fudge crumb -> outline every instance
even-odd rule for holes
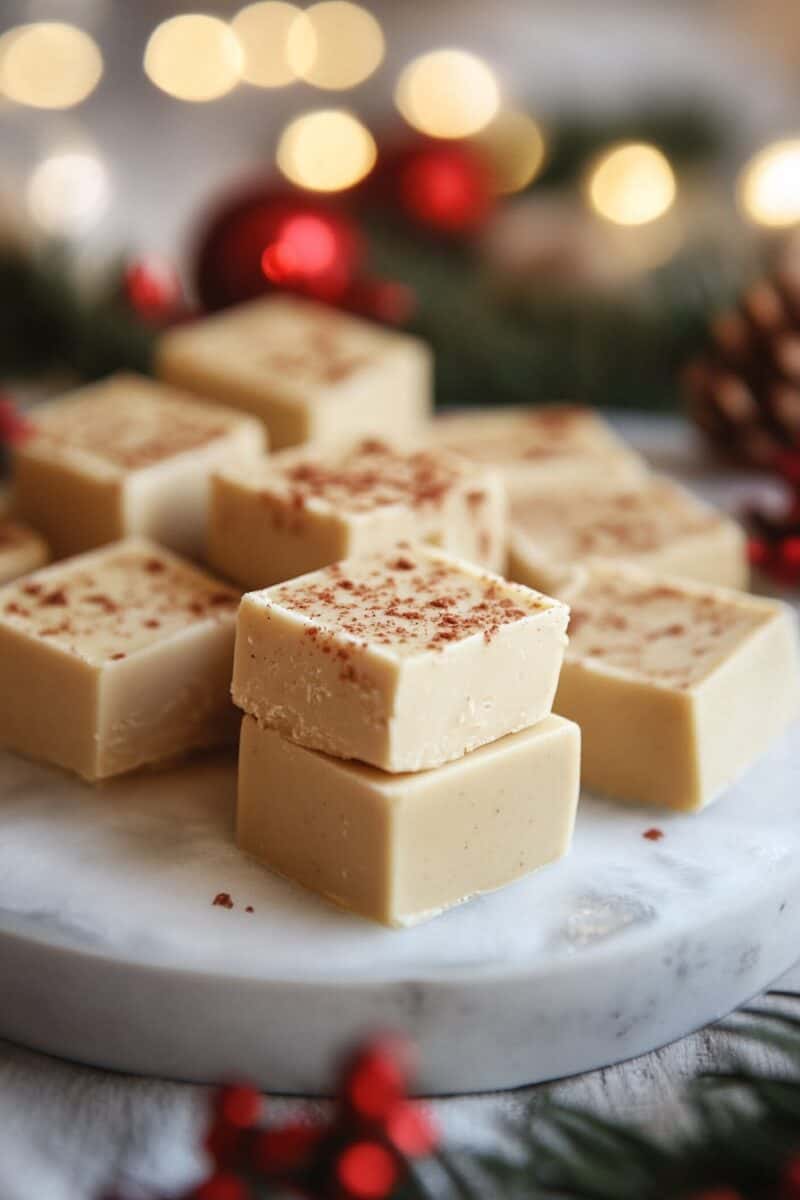
[[[664,837],[664,833],[660,828],[652,827],[643,832],[642,837],[651,841],[659,841]]]
[[[245,912],[250,914],[254,913],[254,909],[252,905],[248,905],[245,909]]]
[[[234,907],[234,903],[229,893],[225,892],[219,892],[214,898],[212,902],[212,906],[219,906],[227,909],[231,909]]]

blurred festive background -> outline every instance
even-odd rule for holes
[[[688,389],[700,421],[728,450],[763,463],[793,444],[800,419],[800,297],[790,273],[792,231],[800,220],[800,16],[793,0],[708,0],[664,5],[616,0],[492,0],[416,0],[226,3],[192,5],[154,0],[5,0],[0,17],[0,379],[92,377],[124,365],[146,369],[159,327],[276,288],[290,288],[423,334],[437,350],[437,401],[442,405],[572,399],[612,406],[669,407]]]

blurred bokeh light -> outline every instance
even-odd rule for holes
[[[292,26],[288,36],[288,56],[295,74],[320,89],[343,90],[357,85],[371,76],[383,60],[385,49],[383,33],[377,20],[368,10],[347,0],[325,0],[311,6]]]
[[[91,94],[102,76],[103,62],[99,48],[88,34],[71,25],[58,22],[40,22],[9,30],[0,40],[0,93],[18,103],[42,109],[65,109],[78,104]]]
[[[487,64],[474,54],[458,49],[442,49],[417,57],[405,67],[398,80],[395,95],[396,105],[408,123],[423,133],[442,138],[461,138],[476,134],[486,127],[498,111],[500,102],[498,85],[495,76]]]
[[[525,188],[537,175],[545,159],[545,139],[539,126],[533,118],[519,110],[504,107],[476,139],[479,147],[486,155],[493,174],[495,190],[500,194],[512,194]]]
[[[598,214],[617,224],[634,226],[648,223],[662,216],[673,204],[676,193],[676,182],[672,168],[663,153],[654,146],[645,143],[632,142],[614,146],[607,151],[592,165],[587,178],[587,191],[591,205]]]
[[[193,102],[206,102],[223,96],[239,83],[244,67],[244,54],[238,39],[230,26],[220,19],[202,14],[183,14],[164,21],[154,30],[147,43],[144,59],[144,68],[151,81],[162,90],[177,99]]]
[[[740,177],[738,192],[740,205],[749,218],[759,224],[770,227],[784,227],[800,222],[800,138],[778,141],[766,147],[747,164]]]
[[[47,157],[35,168],[28,183],[27,198],[31,215],[38,225],[49,234],[62,237],[73,237],[87,232],[103,217],[110,200],[110,182],[105,166],[95,155],[87,152],[65,152]]]
[[[277,152],[278,167],[291,182],[314,191],[333,192],[346,189],[354,185],[367,175],[374,165],[377,154],[375,142],[368,129],[352,114],[343,110],[329,109],[306,113],[293,120],[282,133]]]
[[[291,83],[298,77],[289,59],[289,34],[295,22],[305,20],[302,10],[296,6],[283,0],[264,0],[244,7],[234,18],[231,24],[233,32],[239,41],[243,55],[242,77],[246,82],[262,88],[277,88]]]

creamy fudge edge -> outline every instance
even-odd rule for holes
[[[416,770],[439,765],[495,738],[534,723],[549,713],[563,654],[568,611],[565,605],[427,547],[416,545],[396,548],[392,553],[350,560],[285,584],[244,596],[239,616],[233,683],[234,700],[242,709],[300,743],[340,757],[360,759],[390,771]]]
[[[0,741],[9,748],[64,766],[92,780],[228,739],[234,733],[234,713],[228,693],[238,593],[149,542],[130,539],[47,568],[0,589]]]
[[[242,724],[236,837],[240,847],[271,868],[359,914],[393,926],[417,923],[475,895],[506,885],[566,853],[572,833],[579,790],[580,732],[575,725],[552,715],[528,730],[505,737],[437,770],[393,776],[359,763],[347,763],[296,745],[246,716]]]

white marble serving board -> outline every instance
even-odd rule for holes
[[[210,758],[163,773],[146,773],[95,788],[13,756],[0,756],[0,1035],[60,1055],[113,1068],[198,1081],[246,1075],[273,1091],[316,1092],[329,1086],[334,1058],[370,1029],[406,1029],[421,1046],[420,1091],[438,1093],[506,1087],[557,1077],[622,1060],[673,1040],[725,1013],[761,990],[796,962],[800,949],[800,736],[798,724],[717,803],[697,816],[625,808],[583,796],[572,851],[566,861],[409,931],[392,931],[345,914],[262,869],[237,851],[233,837],[235,774],[232,758]],[[673,424],[654,439],[662,466],[692,468],[683,434]],[[701,469],[702,490],[725,504],[736,505],[741,484]],[[213,907],[215,894],[230,892],[235,908]],[[654,825],[665,833],[659,842],[642,837]],[[638,431],[651,437],[658,427],[649,421]]]
[[[231,760],[212,758],[162,774],[143,774],[95,788],[10,755],[0,758],[0,1034],[48,1052],[124,1070],[202,1080],[246,1074],[273,1090],[310,1092],[325,1089],[334,1055],[366,1030],[390,1027],[410,1031],[422,1048],[421,1090],[443,1092],[505,1087],[576,1072],[641,1053],[707,1023],[763,988],[797,959],[800,924],[800,727],[796,727],[717,804],[696,817],[621,807],[583,797],[572,854],[562,863],[409,931],[388,930],[337,910],[241,856],[233,841],[234,768]],[[231,893],[233,910],[211,904],[219,891]],[[641,836],[652,825],[664,831],[660,842]]]

